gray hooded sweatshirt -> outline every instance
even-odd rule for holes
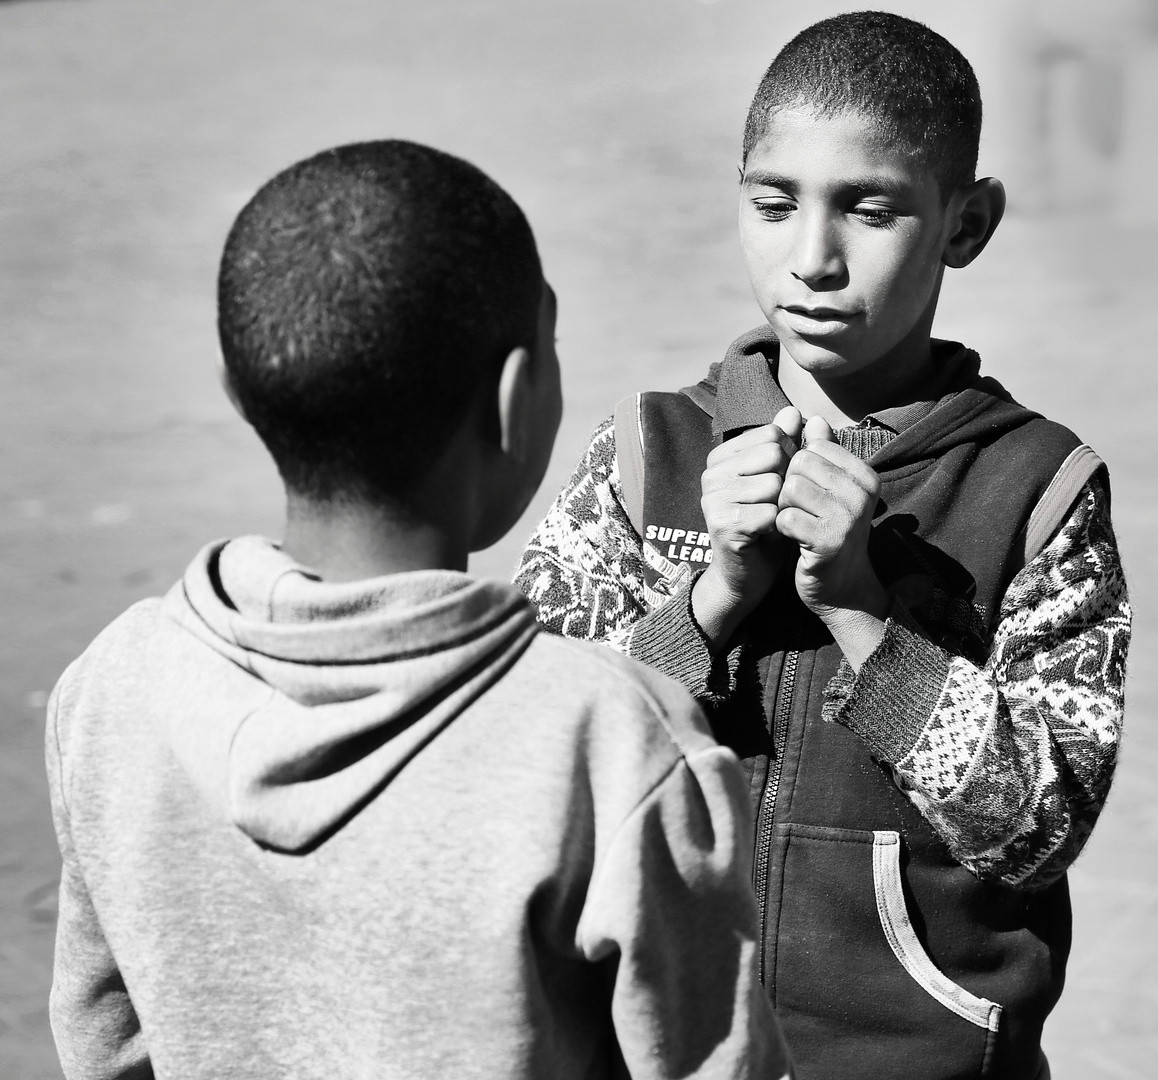
[[[344,584],[324,583],[265,539],[247,538],[207,547],[166,597],[137,604],[107,628],[63,676],[49,705],[48,774],[63,865],[51,1019],[66,1077],[522,1078],[671,1077],[780,1077],[788,1055],[756,975],[756,910],[750,886],[750,825],[742,776],[732,753],[715,744],[694,704],[675,684],[599,645],[565,641],[537,632],[533,611],[516,589],[449,571],[415,572]]]

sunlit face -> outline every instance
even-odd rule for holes
[[[954,224],[931,172],[885,142],[868,119],[855,111],[822,118],[806,108],[778,110],[770,119],[766,134],[748,154],[742,177],[739,228],[748,271],[759,306],[795,363],[818,378],[838,378],[884,362],[916,365],[924,362],[943,269],[942,255]]]

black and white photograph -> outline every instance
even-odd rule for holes
[[[0,0],[0,1077],[4,1080],[982,1080],[1151,1080],[1158,1050],[1158,669],[1158,478],[1147,441],[1158,400],[1158,0],[200,0]]]

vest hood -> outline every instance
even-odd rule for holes
[[[263,846],[297,852],[320,843],[390,782],[402,768],[497,679],[525,649],[536,631],[533,609],[515,588],[443,570],[404,573],[351,583],[326,583],[264,538],[249,537],[205,547],[164,601],[166,614],[225,663],[208,665],[214,673],[168,709],[173,753],[202,792],[222,807],[234,824]]]
[[[960,343],[933,339],[932,348],[933,361],[941,370],[954,372],[950,383],[935,393],[937,405],[922,418],[903,431],[870,459],[877,471],[883,473],[937,460],[958,444],[989,442],[1039,416],[1017,403],[997,380],[979,375],[980,358]],[[746,333],[732,343],[722,363],[713,365],[707,378],[696,387],[684,391],[701,405],[715,395],[715,428],[721,429],[769,422],[778,410],[789,403],[775,382],[774,373],[779,357],[780,342],[767,324]],[[752,360],[764,360],[766,380],[753,379]],[[732,407],[737,411],[736,423],[721,419],[720,413]],[[760,418],[752,421],[753,410],[759,410]],[[731,393],[729,384],[735,385],[736,393]],[[766,403],[755,400],[766,396]]]

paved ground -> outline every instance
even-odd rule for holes
[[[545,493],[510,539],[477,559],[476,570],[506,576],[534,517],[563,480],[592,426],[624,392],[691,382],[733,334],[757,322],[733,236],[734,161],[745,101],[766,61],[788,33],[835,5],[747,0],[622,3],[618,0],[376,0],[200,0],[44,0],[0,6],[0,596],[0,1076],[21,1080],[59,1077],[46,1020],[57,865],[40,768],[44,699],[56,676],[100,626],[135,598],[164,589],[205,538],[246,531],[276,531],[279,506],[273,475],[254,439],[230,414],[212,379],[214,260],[232,215],[255,186],[277,169],[328,144],[389,134],[415,138],[459,152],[493,173],[522,202],[537,230],[548,271],[561,296],[560,345],[569,410]],[[1158,611],[1158,489],[1147,440],[1158,380],[1153,341],[1157,228],[1117,217],[1102,174],[1088,167],[1066,213],[1011,217],[981,262],[948,282],[939,332],[968,340],[1018,396],[1077,428],[1112,465],[1116,516],[1138,609],[1128,729],[1119,780],[1102,824],[1073,874],[1076,938],[1068,992],[1046,1031],[1058,1080],[1148,1078],[1158,1055],[1158,807],[1148,779],[1158,771],[1158,674],[1152,666]],[[919,9],[975,55],[982,74],[995,65],[978,20],[993,4],[970,4],[968,19],[931,0]]]

